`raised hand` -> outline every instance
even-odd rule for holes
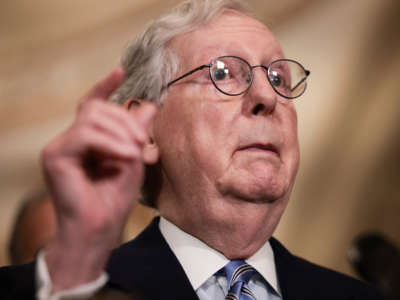
[[[107,102],[108,97],[121,83],[123,76],[123,69],[117,69],[95,86],[80,103],[74,123],[63,133],[52,141],[42,152],[42,159],[45,176],[54,200],[59,223],[57,236],[47,249],[45,258],[53,284],[53,291],[71,287],[94,280],[99,276],[104,268],[112,248],[116,246],[128,215],[137,198],[144,174],[144,164],[142,153],[144,145],[149,142],[148,128],[156,111],[155,106],[148,104],[142,104],[132,111],[128,111],[117,105]]]

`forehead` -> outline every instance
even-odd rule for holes
[[[271,61],[276,59],[283,58],[283,52],[277,40],[268,28],[260,22],[246,15],[232,11],[226,11],[218,16],[210,23],[194,31],[180,35],[173,40],[171,44],[172,49],[178,55],[184,67],[194,67],[198,64],[204,64],[209,62],[214,57],[225,55],[232,55],[239,56],[247,60],[251,64],[266,64]]]

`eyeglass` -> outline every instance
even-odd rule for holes
[[[205,68],[209,68],[210,79],[217,90],[226,95],[233,96],[237,96],[243,94],[249,89],[253,82],[254,74],[253,69],[260,67],[265,71],[267,79],[276,93],[287,99],[293,99],[299,97],[305,92],[307,85],[306,79],[310,75],[310,71],[305,69],[301,64],[294,60],[288,59],[279,59],[272,62],[267,66],[261,65],[256,65],[252,66],[245,60],[236,56],[221,56],[212,60],[210,64],[200,66],[169,82],[166,87],[168,87],[180,80],[196,72]]]

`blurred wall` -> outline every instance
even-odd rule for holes
[[[400,55],[399,28],[400,2],[393,0],[310,0],[258,1],[254,0],[249,2],[277,35],[288,57],[298,60],[311,70],[308,91],[297,102],[302,161],[291,202],[275,235],[294,252],[318,263],[351,274],[351,270],[346,260],[346,251],[353,237],[366,230],[381,230],[400,245],[399,199],[400,159],[399,121],[397,117],[400,113],[399,91]],[[115,66],[126,43],[151,19],[156,17],[177,1],[145,0],[126,1],[122,0],[51,1],[47,0],[2,0],[0,4],[0,226],[0,266],[7,263],[5,248],[15,211],[22,195],[42,183],[39,161],[40,149],[72,121],[77,100],[93,83],[105,75]],[[140,207],[128,224],[126,236],[137,232],[155,213]]]
[[[400,67],[400,1],[351,0],[347,1],[320,1],[303,13],[278,27],[276,31],[288,55],[298,57],[312,70],[308,92],[297,104],[302,155],[302,161],[293,197],[277,233],[294,251],[315,261],[347,273],[352,271],[345,258],[346,250],[354,237],[361,232],[372,230],[382,231],[400,245],[400,191],[399,187],[400,179],[400,125],[398,118],[400,111],[399,83]]]

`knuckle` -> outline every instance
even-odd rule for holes
[[[91,127],[82,125],[83,126],[77,126],[75,134],[77,141],[80,141],[88,139],[92,134]]]
[[[60,152],[60,147],[55,143],[57,142],[52,142],[49,144],[44,148],[42,150],[40,154],[40,158],[43,165],[46,169],[50,169],[55,163],[56,162]]]
[[[78,113],[84,110],[87,105],[88,105],[88,103],[87,99],[83,99],[79,101],[77,105],[77,111]]]
[[[78,111],[82,112],[83,113],[96,109],[99,105],[100,103],[97,101],[88,101],[86,98],[85,100],[79,103],[78,106]]]
[[[99,115],[100,111],[99,106],[94,103],[86,103],[78,113],[77,119],[81,122],[85,122],[89,123],[99,119]]]
[[[53,150],[52,149],[50,146],[51,145],[47,145],[46,147],[42,149],[40,153],[40,157],[42,162],[46,162],[52,155]]]

